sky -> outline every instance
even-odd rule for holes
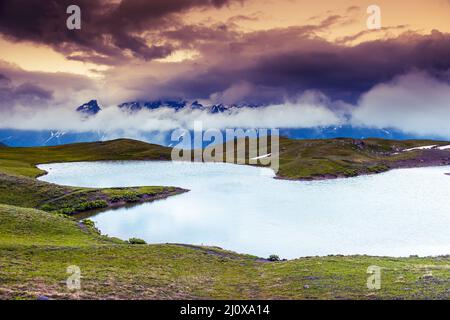
[[[189,127],[194,120],[202,120],[210,127],[253,126],[298,128],[346,124],[375,128],[394,128],[419,135],[437,135],[450,138],[450,0],[407,1],[373,0],[368,1],[340,0],[76,0],[0,0],[0,128],[78,130],[114,129],[131,130],[169,130],[182,126]],[[115,106],[126,101],[159,99],[198,100],[206,104],[256,104],[266,106],[256,110],[242,110],[232,114],[212,116],[201,112],[161,110],[126,116]],[[102,113],[90,119],[82,118],[74,112],[75,107],[96,98],[103,108]],[[68,30],[66,23],[68,6],[74,4],[81,8],[81,30]],[[380,7],[381,29],[368,29],[367,21],[371,14],[366,11],[371,4]]]

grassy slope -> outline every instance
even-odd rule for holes
[[[280,169],[278,176],[282,178],[293,179],[309,179],[326,176],[332,176],[341,177],[385,171],[392,167],[398,167],[399,162],[419,159],[422,154],[429,151],[398,152],[404,149],[428,145],[448,145],[449,142],[440,141],[420,140],[397,141],[393,140],[375,139],[358,140],[348,139],[297,140],[280,138]],[[120,139],[115,141],[76,144],[52,147],[22,148],[2,148],[0,152],[0,172],[36,177],[44,173],[34,165],[43,163],[80,161],[119,160],[170,160],[172,149],[165,147],[127,139]],[[450,160],[450,150],[441,151],[435,150],[436,158],[440,157],[445,161]],[[230,145],[225,144],[224,151]]]
[[[27,177],[5,174],[0,172],[0,203],[44,210],[44,211],[67,214],[72,214],[81,213],[86,211],[120,206],[126,204],[132,204],[166,197],[184,192],[183,189],[172,187],[143,187],[103,189],[70,187],[51,184]]]
[[[381,172],[388,170],[393,167],[398,167],[400,161],[419,159],[422,154],[428,151],[400,152],[402,150],[419,146],[434,145],[448,145],[450,142],[440,142],[423,140],[396,141],[380,139],[368,139],[364,140],[344,139],[322,140],[300,140],[295,141],[283,138],[280,142],[280,170],[278,174],[281,178],[298,179],[306,179],[324,176],[346,177]],[[440,154],[435,156],[440,159],[444,159],[450,157],[450,152],[446,151],[432,151]]]
[[[85,143],[48,147],[22,148],[2,148],[0,152],[0,171],[11,174],[16,174],[31,177],[37,177],[45,172],[36,168],[36,164],[63,162],[88,161],[115,160],[170,160],[171,156],[171,149],[166,147],[133,140],[122,139],[104,142]]]
[[[170,159],[170,149],[159,146],[128,140],[117,140],[109,142],[86,143],[63,146],[32,148],[0,148],[0,203],[40,209],[51,212],[70,214],[78,213],[90,210],[122,205],[128,203],[134,203],[161,198],[180,193],[186,191],[179,188],[169,187],[147,187],[100,189],[66,187],[39,181],[33,178],[45,173],[34,166],[40,163],[76,161],[110,160],[137,159]]]
[[[409,258],[399,259],[358,256],[354,257],[317,257],[274,263],[259,260],[253,257],[234,254],[217,249],[170,245],[130,245],[118,240],[98,235],[90,228],[65,217],[41,211],[10,206],[0,205],[0,298],[33,298],[39,295],[46,295],[51,297],[112,298],[308,298],[356,299],[377,298],[449,298],[448,285],[449,271],[441,267],[450,263],[449,257],[431,258]],[[97,190],[57,186],[33,180],[42,172],[34,166],[39,163],[74,161],[142,159],[170,159],[170,149],[129,140],[118,140],[110,142],[43,148],[0,148],[0,203],[58,211],[68,203],[72,206],[77,201],[90,194],[112,197],[122,196],[124,192],[138,192],[150,190]],[[354,166],[361,152],[356,151],[346,143],[340,148],[341,140],[326,140],[303,141],[281,140],[282,170],[292,177],[304,177],[312,173],[322,174],[327,171],[320,168],[341,163],[345,167],[347,158],[351,158],[350,165]],[[83,278],[83,291],[76,293],[67,291],[64,282],[67,277],[66,268],[73,264],[81,266]],[[369,265],[377,265],[384,268],[382,290],[373,292],[366,289],[366,270]],[[427,141],[399,142],[400,148],[431,144]],[[379,141],[376,145],[389,144],[384,148],[391,148],[392,142]],[[423,277],[431,268],[433,276]],[[415,157],[420,152],[414,152],[406,156]],[[312,162],[310,167],[303,165]]]
[[[412,140],[402,141],[379,139],[372,139],[358,140],[346,138],[336,139],[296,140],[281,137],[279,151],[280,166],[277,178],[304,180],[339,177],[350,177],[359,175],[383,172],[393,168],[412,166],[450,164],[450,150],[421,150],[409,152],[401,152],[402,150],[420,146],[437,145],[449,145],[450,142],[423,140]],[[228,148],[235,149],[235,145],[228,143],[223,146],[224,154]],[[241,161],[248,163],[248,152]],[[246,150],[250,149],[248,139],[246,145]],[[219,159],[225,159],[223,154]],[[268,152],[271,152],[270,146]]]
[[[40,211],[0,205],[0,297],[9,299],[32,298],[43,295],[53,298],[124,298],[128,299],[153,298],[173,299],[182,298],[222,298],[245,299],[251,298],[264,299],[272,298],[291,299],[330,299],[423,298],[448,299],[448,271],[443,268],[450,263],[449,257],[433,258],[414,258],[400,259],[357,256],[349,257],[316,257],[273,263],[262,261],[250,256],[240,255],[213,248],[179,246],[175,245],[132,245],[96,234],[93,229],[66,218]],[[382,275],[382,290],[370,291],[366,288],[367,268],[370,264],[384,267]],[[80,266],[82,275],[82,290],[78,292],[69,292],[65,284],[67,278],[66,269],[70,265]],[[429,271],[433,271],[432,276],[425,276]]]

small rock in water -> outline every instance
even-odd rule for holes
[[[48,297],[44,296],[39,296],[38,295],[37,300],[50,300]]]

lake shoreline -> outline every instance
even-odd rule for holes
[[[318,181],[338,179],[359,177],[358,176],[374,175],[391,171],[397,169],[409,169],[418,168],[437,167],[450,166],[450,154],[448,151],[436,150],[423,150],[418,158],[409,159],[378,163],[377,165],[385,166],[387,170],[383,170],[376,172],[372,172],[366,171],[358,172],[354,175],[336,174],[321,174],[303,178],[291,178],[277,174],[274,178],[278,180],[297,181]],[[450,173],[446,174],[450,176]]]
[[[168,198],[174,196],[189,192],[190,190],[182,188],[176,187],[164,187],[169,189],[166,189],[161,192],[153,193],[144,193],[140,194],[138,200],[134,201],[127,201],[123,199],[115,201],[107,197],[100,199],[105,201],[106,205],[105,207],[75,212],[68,214],[70,216],[81,220],[85,218],[90,217],[99,213],[111,210],[134,206],[145,203],[150,203],[159,200],[163,200]],[[57,164],[59,163],[41,163],[34,166],[43,172],[34,179],[45,182],[46,181],[39,179],[48,175],[50,173],[40,167],[47,165]],[[98,188],[98,190],[114,189],[128,191],[139,187],[119,187],[115,188]],[[103,162],[101,161],[85,161],[88,162]],[[61,163],[71,163],[70,161],[68,162],[58,162]],[[152,161],[150,160],[140,160],[143,161]],[[110,162],[114,162],[118,160],[113,160]]]
[[[289,259],[314,255],[323,256],[331,254],[362,254],[397,257],[406,257],[410,255],[433,256],[449,253],[446,247],[434,247],[428,242],[400,235],[389,221],[402,221],[407,215],[409,223],[403,223],[404,230],[418,230],[417,234],[426,237],[427,232],[421,230],[420,225],[412,222],[428,213],[430,221],[440,221],[432,224],[438,226],[445,225],[443,218],[433,216],[432,212],[441,212],[448,199],[440,192],[432,203],[416,188],[411,188],[415,181],[422,181],[422,188],[428,189],[441,183],[448,188],[448,182],[444,173],[449,172],[448,167],[437,169],[418,168],[408,171],[393,170],[373,179],[348,179],[327,183],[290,183],[276,182],[269,170],[248,166],[238,166],[225,163],[207,164],[187,163],[183,166],[174,163],[149,161],[145,163],[108,161],[99,163],[84,163],[52,165],[42,167],[50,172],[49,182],[63,183],[82,187],[97,186],[117,187],[122,186],[144,185],[150,181],[154,184],[179,186],[190,189],[192,193],[150,205],[146,205],[100,213],[91,219],[103,233],[122,239],[137,237],[149,243],[171,243],[216,246],[237,252],[247,253],[266,258],[272,254]],[[390,210],[385,210],[386,219],[376,215],[370,227],[365,223],[380,211],[378,204],[389,204]],[[379,245],[385,239],[390,239],[390,246],[385,248]],[[366,198],[377,199],[374,206],[367,205]],[[420,199],[416,205],[409,207],[410,199]],[[372,227],[385,230],[372,235]],[[401,239],[408,240],[406,245],[397,245]],[[235,194],[243,196],[242,200],[234,201]],[[442,234],[439,227],[434,229],[436,235]],[[240,241],[242,230],[246,230],[244,239]],[[278,234],[285,234],[286,239],[280,239]],[[316,239],[312,244],[304,239]],[[231,227],[239,221],[239,228]],[[397,195],[395,190],[405,190]],[[364,208],[361,212],[352,208]],[[350,239],[358,239],[355,245]],[[279,196],[272,191],[277,189]]]
[[[89,210],[70,214],[70,216],[80,221],[96,215],[100,213],[123,208],[129,208],[146,203],[151,203],[155,201],[168,199],[168,198],[186,193],[191,191],[187,189],[175,187],[170,187],[174,190],[166,190],[162,192],[155,194],[143,194],[140,200],[135,202],[119,201],[115,202],[111,201],[107,201],[108,206],[100,209]],[[119,188],[122,189],[127,189],[125,188]]]
[[[437,152],[429,150],[424,150],[422,153],[420,158],[413,159],[399,160],[392,162],[386,162],[374,164],[380,166],[384,166],[388,169],[375,172],[365,171],[359,172],[354,175],[336,174],[319,174],[308,177],[300,178],[292,178],[275,173],[274,179],[290,181],[317,181],[352,178],[369,175],[374,175],[391,171],[397,169],[407,169],[418,168],[435,167],[450,166],[450,152],[442,151]],[[48,172],[40,168],[40,166],[62,163],[91,162],[143,162],[173,162],[169,159],[131,159],[129,160],[95,160],[73,161],[48,162],[35,164],[35,167],[43,172],[36,176],[36,179],[40,178],[48,174]],[[260,168],[266,168],[268,167],[248,164],[240,164],[225,162],[204,162],[184,161],[187,163],[227,163],[235,165],[241,165]]]

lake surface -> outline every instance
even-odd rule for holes
[[[450,172],[450,167],[403,169],[376,175],[345,179],[308,182],[275,180],[272,170],[227,164],[215,164],[129,161],[123,162],[68,163],[61,164],[39,165],[50,174],[39,178],[45,181],[66,185],[89,187],[113,187],[159,185],[183,187],[192,191],[165,200],[100,213],[92,218],[103,233],[124,239],[135,237],[144,239],[150,243],[179,243],[216,246],[242,253],[248,253],[263,257],[275,254],[288,259],[306,256],[338,254],[362,254],[386,256],[433,255],[450,254],[450,176],[444,174]]]

